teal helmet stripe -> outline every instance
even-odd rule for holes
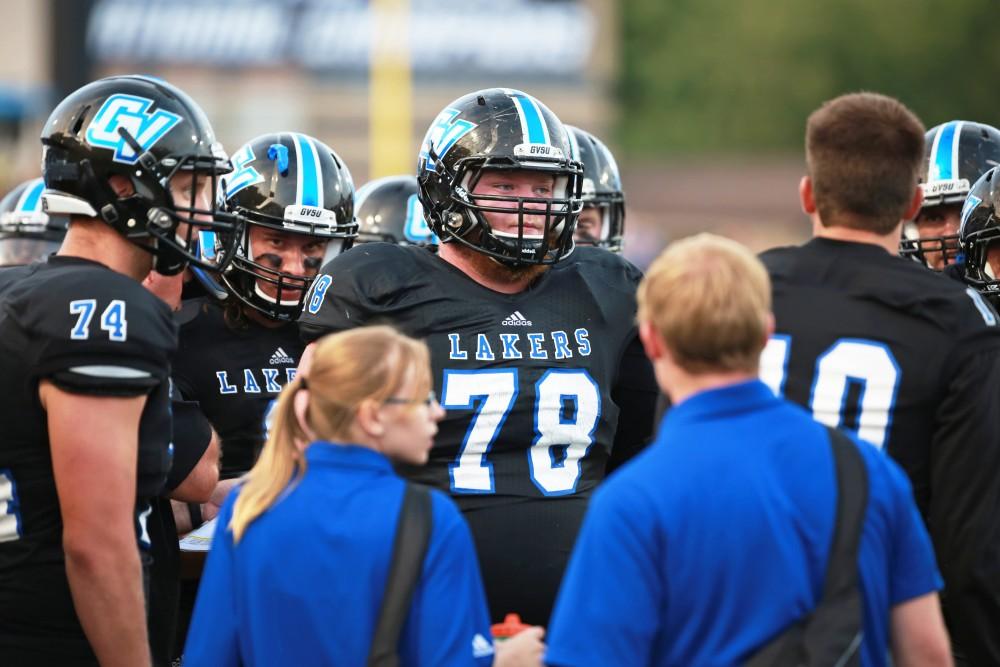
[[[943,125],[935,137],[929,162],[930,169],[927,181],[950,180],[958,178],[958,152],[963,121],[952,121]]]
[[[22,193],[14,210],[16,212],[41,212],[41,195],[45,188],[45,186],[43,178],[38,178],[29,182]]]
[[[533,98],[526,94],[518,91],[510,91],[508,94],[514,102],[519,112],[521,123],[524,143],[551,144],[549,132],[540,108]]]
[[[319,155],[310,137],[294,132],[292,136],[296,151],[297,182],[296,203],[305,206],[322,207],[324,196]]]

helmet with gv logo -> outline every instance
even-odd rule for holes
[[[220,266],[203,258],[197,251],[198,231],[235,231],[241,223],[238,217],[217,209],[216,185],[218,176],[231,170],[230,163],[201,108],[181,90],[162,80],[141,76],[114,76],[90,83],[66,97],[51,114],[42,131],[44,181],[43,206],[47,213],[99,218],[123,236],[155,256],[154,269],[168,276],[180,272],[188,262],[211,270]],[[125,191],[119,196],[110,180],[120,176]]]
[[[402,245],[435,245],[439,242],[428,226],[417,193],[418,188],[416,177],[408,175],[382,177],[369,182],[358,189],[355,200],[356,215],[359,225],[357,243],[375,242],[379,241]]]
[[[221,253],[232,247],[233,258],[220,278],[226,290],[239,301],[275,320],[288,321],[298,319],[309,287],[322,264],[352,245],[358,226],[354,218],[354,185],[348,168],[333,150],[315,138],[301,133],[283,132],[258,136],[233,153],[234,172],[223,179],[224,207],[246,221],[234,243],[226,234],[220,234],[216,245]],[[253,231],[270,230],[270,237],[280,243],[282,237],[308,237],[313,242],[305,246],[312,250],[302,258],[302,274],[287,270],[280,254],[252,244]]]
[[[555,263],[572,252],[574,227],[581,208],[582,165],[573,159],[566,129],[556,116],[538,100],[518,90],[494,88],[471,93],[451,102],[435,119],[424,138],[419,155],[417,173],[420,200],[430,227],[444,244],[457,242],[511,266]],[[552,177],[551,195],[527,197],[475,193],[485,171],[539,171]],[[517,215],[516,231],[494,229],[486,214]]]

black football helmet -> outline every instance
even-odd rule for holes
[[[221,268],[199,254],[195,243],[198,230],[235,232],[241,223],[237,217],[217,209],[217,176],[231,171],[230,163],[201,108],[182,91],[160,79],[137,75],[109,77],[90,83],[65,98],[51,114],[42,131],[44,181],[43,206],[48,213],[100,218],[128,239],[155,255],[154,269],[169,276],[180,272],[188,262],[209,269]],[[187,172],[193,176],[184,196],[176,199],[170,190],[171,178]],[[108,181],[115,175],[128,179],[134,192],[119,198]]]
[[[314,275],[326,260],[350,247],[357,234],[357,224],[354,218],[354,185],[348,168],[334,151],[317,139],[300,133],[284,132],[259,136],[241,147],[233,156],[234,172],[223,179],[224,207],[246,221],[234,242],[223,232],[216,241],[217,253],[232,252],[233,256],[221,278],[224,287],[236,299],[276,320],[289,321],[297,319]],[[330,241],[324,256],[305,259],[304,264],[313,274],[308,276],[282,271],[280,256],[263,254],[257,255],[251,245],[251,229],[261,227]],[[262,283],[273,286],[273,297],[261,288]],[[210,245],[202,232],[203,243],[206,248]]]
[[[987,260],[988,249],[991,244],[1000,242],[1000,219],[998,209],[1000,205],[1000,173],[996,167],[986,172],[972,187],[966,198],[962,211],[959,237],[965,255],[963,269],[965,282],[987,297],[996,305],[1000,302],[1000,280]]]
[[[418,159],[417,176],[420,200],[428,223],[442,243],[458,242],[511,266],[555,263],[572,251],[575,222],[581,209],[582,165],[572,158],[570,141],[564,126],[550,110],[534,98],[522,92],[510,89],[492,88],[465,95],[448,105],[435,119],[424,138]],[[486,170],[522,170],[543,172],[554,177],[553,197],[526,197],[472,194]],[[514,234],[493,230],[484,213],[518,215],[518,232]],[[525,215],[543,219],[541,234],[525,234]]]
[[[963,205],[972,186],[985,172],[1000,164],[1000,131],[989,125],[975,122],[955,120],[931,128],[925,135],[925,156],[922,166],[920,182],[924,197],[921,212],[938,206]],[[941,253],[946,264],[954,260],[960,251],[958,234],[921,238],[915,224],[907,223],[904,227],[904,236],[900,245],[900,254],[928,264],[924,253]]]
[[[583,166],[582,196],[584,208],[594,207],[599,211],[602,225],[598,235],[582,234],[578,227],[576,234],[575,243],[600,246],[616,253],[621,253],[624,232],[625,206],[620,175],[616,161],[607,146],[592,134],[574,126],[567,125],[574,156]]]
[[[356,243],[363,243],[380,241],[401,245],[437,245],[438,240],[427,224],[419,198],[416,177],[407,175],[382,177],[369,182],[358,189],[355,198],[356,217],[359,225]]]
[[[42,177],[19,184],[0,201],[0,266],[22,265],[41,259],[58,250],[65,235],[68,224],[68,217],[64,215],[48,214],[42,210],[41,194],[45,187]]]

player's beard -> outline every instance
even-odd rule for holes
[[[464,256],[467,263],[478,273],[489,280],[506,284],[523,282],[531,284],[548,269],[549,265],[524,264],[520,265],[506,264],[499,260],[460,243],[452,244],[457,252]]]

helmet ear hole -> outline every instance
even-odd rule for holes
[[[119,174],[113,174],[108,177],[108,183],[111,188],[119,199],[123,199],[134,195],[136,191],[134,184],[127,178]]]

